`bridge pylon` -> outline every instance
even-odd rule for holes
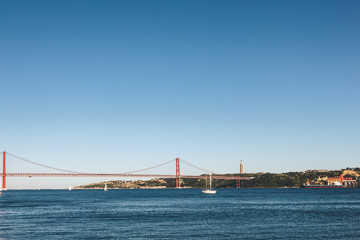
[[[3,155],[3,169],[2,184],[2,189],[5,190],[6,190],[6,153],[4,150]]]
[[[181,184],[180,169],[180,165],[179,161],[180,162],[179,158],[176,158],[176,188],[181,188]]]

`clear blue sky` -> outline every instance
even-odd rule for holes
[[[360,1],[87,1],[0,1],[0,145],[1,149],[36,161],[58,167],[83,171],[126,171],[154,165],[178,157],[216,172],[239,172],[239,161],[243,158],[246,172],[271,172],[300,171],[310,169],[335,169],[359,166],[360,146]]]

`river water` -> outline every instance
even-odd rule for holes
[[[101,190],[43,190],[39,191],[21,190],[6,191],[0,198],[0,239],[7,239],[360,239],[360,188],[356,189],[219,189],[216,195],[203,195],[200,189],[120,190],[110,190],[106,192]]]

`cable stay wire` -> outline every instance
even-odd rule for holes
[[[212,171],[199,167],[186,161],[182,159],[180,159],[181,161],[182,162],[192,167],[207,173],[211,173],[209,172],[214,173]]]

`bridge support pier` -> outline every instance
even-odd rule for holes
[[[236,188],[240,188],[241,187],[240,180],[241,179],[236,179]]]
[[[176,188],[181,188],[181,184],[180,169],[179,158],[176,158]]]
[[[4,150],[3,155],[3,169],[2,184],[2,189],[5,190],[6,190],[6,153]]]

